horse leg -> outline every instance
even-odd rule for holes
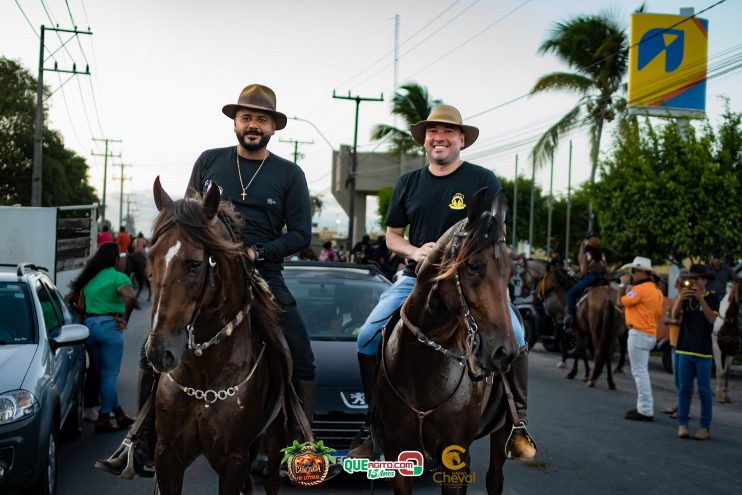
[[[182,492],[182,488],[184,473],[187,466],[181,459],[176,458],[175,452],[165,452],[158,441],[155,459],[155,467],[157,475],[157,486],[161,495],[180,495]]]
[[[395,495],[412,495],[412,478],[403,476],[397,472],[392,480],[393,487]]]
[[[288,437],[285,425],[285,420],[284,416],[279,414],[268,429],[266,435],[267,454],[268,458],[264,475],[264,486],[265,492],[269,495],[274,495],[278,493],[280,482],[280,462],[282,456],[280,450],[288,445]]]
[[[613,372],[623,374],[623,368],[625,364],[626,360],[627,350],[627,340],[628,332],[623,327],[619,332],[618,340],[619,344],[619,349],[620,353],[618,362]]]
[[[734,356],[726,356],[724,359],[724,366],[722,372],[723,381],[722,390],[722,401],[726,403],[731,403],[728,392],[729,383],[729,379],[731,368],[733,362]]]
[[[486,477],[486,487],[488,495],[495,495],[503,493],[504,481],[503,466],[506,460],[505,451],[505,446],[507,438],[505,431],[511,427],[511,421],[506,421],[504,426],[495,431],[490,434],[490,462]]]

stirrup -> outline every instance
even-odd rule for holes
[[[530,435],[527,430],[526,424],[522,422],[517,425],[513,425],[509,434],[506,440],[504,448],[505,455],[508,460],[512,460],[512,451],[507,448],[516,430],[522,430],[522,434],[536,451],[538,450],[536,443]]]

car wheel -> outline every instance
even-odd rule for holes
[[[46,460],[41,474],[38,479],[31,487],[30,493],[34,495],[56,495],[57,491],[57,470],[58,464],[57,445],[58,437],[56,425],[52,424],[50,429],[48,442],[46,448]]]
[[[81,382],[76,395],[75,405],[68,415],[61,431],[61,437],[65,440],[75,440],[81,436],[83,429],[84,397],[84,393],[83,382]]]

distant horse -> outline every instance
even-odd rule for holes
[[[150,281],[146,274],[146,259],[143,253],[134,252],[127,254],[124,273],[129,277],[133,277],[137,284],[138,289],[137,290],[136,297],[138,298],[143,288],[146,286],[148,291],[148,296],[147,301],[151,301],[151,295],[152,291]]]
[[[546,271],[548,263],[543,260],[529,258],[523,261],[521,276],[522,283],[521,288],[521,297],[528,297],[535,292]]]
[[[726,403],[731,402],[728,391],[729,375],[734,357],[742,353],[742,330],[739,326],[739,321],[742,298],[742,282],[735,278],[731,289],[721,302],[720,315],[724,321],[717,333],[713,334],[712,342],[714,359],[716,364],[716,378],[715,397],[717,402]]]
[[[499,382],[519,352],[509,316],[507,286],[513,265],[506,251],[505,226],[506,207],[503,195],[498,195],[491,209],[484,203],[485,189],[477,193],[469,207],[468,218],[457,223],[444,233],[418,268],[416,285],[396,316],[386,325],[381,353],[382,365],[377,384],[378,405],[383,426],[385,460],[396,460],[401,452],[411,450],[422,452],[427,468],[436,467],[446,448],[454,444],[464,448],[458,473],[465,475],[470,465],[469,448],[474,439],[490,435],[490,459],[486,482],[488,494],[502,493],[504,479],[502,469],[506,456],[505,450],[513,422],[506,412],[509,406]],[[396,474],[393,481],[395,495],[411,494],[411,478]],[[463,493],[466,487],[444,487],[441,493]]]
[[[240,220],[229,203],[220,201],[220,189],[214,182],[201,200],[185,199],[173,202],[162,188],[158,177],[154,186],[155,202],[160,212],[155,222],[149,260],[155,295],[152,311],[152,327],[146,345],[147,357],[161,376],[157,390],[155,415],[158,438],[155,453],[155,467],[159,492],[169,495],[181,493],[185,469],[202,454],[218,474],[220,494],[254,493],[249,467],[256,452],[257,438],[267,430],[268,462],[265,484],[267,494],[278,493],[280,449],[287,444],[283,410],[296,415],[305,434],[311,439],[311,430],[290,385],[291,361],[287,345],[278,325],[279,310],[265,283],[257,274],[240,241]]]
[[[585,380],[590,387],[594,386],[605,365],[607,370],[607,381],[610,389],[615,389],[610,360],[619,335],[624,329],[623,317],[616,307],[618,292],[615,288],[608,286],[598,286],[590,289],[585,300],[577,306],[573,327],[573,334],[576,340],[576,344],[573,367],[567,377],[572,379],[577,375],[579,358],[583,360],[586,369]],[[544,290],[546,294],[553,290],[563,307],[566,303],[566,292],[571,283],[564,269],[560,267],[551,267],[544,279]],[[586,351],[590,338],[595,352],[595,359],[594,368],[591,376]]]
[[[556,266],[547,266],[542,279],[538,287],[538,294],[542,301],[545,313],[551,318],[553,323],[556,327],[556,332],[555,336],[561,352],[561,362],[565,364],[569,356],[569,351],[574,349],[574,339],[567,336],[563,328],[563,322],[565,317],[566,299],[566,293],[576,282],[564,269]],[[589,376],[590,368],[586,355],[582,356],[586,371],[585,380]],[[574,378],[573,374],[570,378]]]

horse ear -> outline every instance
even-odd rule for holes
[[[221,192],[217,182],[211,181],[204,196],[203,202],[204,212],[209,220],[213,219],[217,213],[221,199]]]
[[[488,190],[488,187],[483,187],[475,193],[471,204],[468,210],[467,219],[467,224],[470,225],[479,219],[484,212],[487,208],[486,203],[486,194]]]
[[[162,187],[159,176],[157,176],[154,183],[153,187],[153,191],[155,203],[159,212],[164,208],[172,205],[173,201],[167,193],[166,193]]]
[[[507,207],[507,200],[505,196],[504,190],[500,190],[496,195],[492,205],[492,211],[493,215],[497,218],[500,224],[502,236],[505,237],[506,233],[506,224],[508,208]]]

